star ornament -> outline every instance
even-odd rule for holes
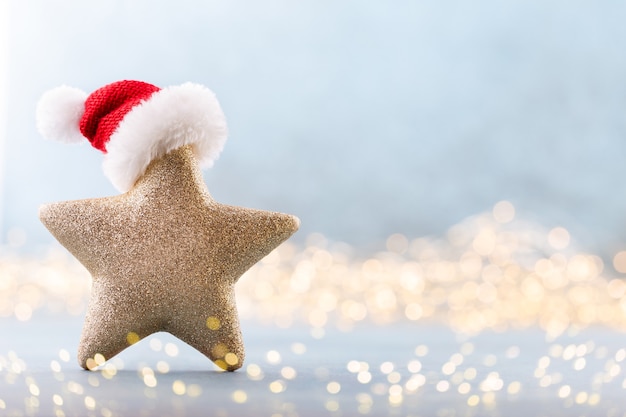
[[[225,205],[217,202],[210,195],[201,175],[198,153],[203,143],[193,142],[162,151],[160,155],[149,160],[147,166],[133,171],[131,177],[119,176],[120,184],[132,184],[129,189],[118,196],[52,203],[42,206],[39,215],[41,220],[57,240],[71,252],[91,273],[93,280],[92,292],[78,349],[78,361],[84,369],[93,369],[131,345],[155,332],[166,331],[198,350],[224,370],[233,371],[242,366],[245,355],[233,289],[240,276],[294,233],[299,228],[299,220],[292,215]],[[144,111],[145,98],[129,111]],[[112,145],[106,157],[119,158]],[[82,120],[89,111],[88,100],[84,112],[77,119]],[[123,119],[117,133],[127,127]],[[189,137],[189,129],[185,128],[185,138]],[[165,139],[170,143],[172,131]],[[38,117],[44,110],[38,109]]]

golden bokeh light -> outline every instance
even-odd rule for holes
[[[626,273],[626,251],[620,251],[614,256],[613,261],[613,265],[616,271],[620,272],[621,273]]]
[[[288,380],[292,380],[297,376],[297,372],[294,368],[290,366],[287,366],[282,368],[280,373],[282,377]]]
[[[246,402],[248,398],[247,394],[245,391],[241,390],[237,390],[233,392],[231,396],[232,400],[236,403],[242,404]]]
[[[250,380],[260,380],[264,377],[263,373],[261,369],[258,365],[255,364],[251,364],[246,367],[246,372]]]
[[[341,389],[341,385],[337,382],[336,381],[332,381],[327,384],[326,388],[329,394],[335,394],[339,393]]]
[[[228,365],[233,366],[238,364],[239,363],[239,359],[235,353],[229,352],[224,355],[224,360]]]
[[[200,385],[196,384],[188,384],[186,388],[186,394],[190,397],[194,398],[199,397],[202,395],[202,388]]]
[[[488,329],[502,331],[511,328],[539,326],[552,337],[562,334],[571,326],[586,326],[595,324],[626,329],[626,284],[621,278],[611,277],[604,269],[603,261],[598,256],[576,250],[569,232],[561,227],[546,230],[515,219],[515,209],[510,202],[499,202],[489,215],[472,217],[450,229],[446,239],[422,238],[411,240],[400,234],[391,235],[387,240],[385,250],[367,258],[359,258],[348,245],[329,242],[318,234],[307,240],[308,245],[300,249],[288,242],[277,249],[272,262],[258,264],[242,277],[237,288],[238,300],[243,300],[242,315],[269,323],[285,322],[281,317],[286,316],[295,325],[299,320],[311,326],[314,337],[323,337],[323,329],[330,325],[346,331],[362,320],[384,325],[403,320],[423,323],[442,322],[459,332],[473,334]]]
[[[504,200],[495,204],[492,211],[493,217],[496,222],[503,224],[511,222],[515,217],[515,208],[513,204],[508,201]]]
[[[275,380],[277,381],[274,381],[269,384],[269,388],[272,393],[277,394],[283,392],[286,388],[286,386],[284,382],[280,380]]]
[[[551,246],[555,249],[560,250],[567,248],[570,242],[570,234],[565,228],[561,227],[556,227],[549,231],[548,237],[548,241]]]
[[[211,330],[215,330],[214,331],[219,329],[221,325],[219,318],[212,316],[211,316],[207,318],[206,323],[207,327]]]
[[[181,396],[185,394],[187,389],[186,385],[183,381],[179,380],[175,380],[172,385],[172,391],[177,395]]]
[[[134,332],[129,332],[127,335],[126,339],[128,344],[131,345],[135,344],[136,343],[140,340],[140,338],[138,334]]]
[[[175,357],[178,356],[179,350],[178,346],[176,344],[172,343],[166,343],[164,349],[166,354],[171,357]],[[224,356],[222,355],[217,355],[220,356]]]
[[[280,353],[274,350],[271,350],[267,352],[266,357],[267,362],[273,365],[278,365],[281,361],[281,357]]]
[[[376,362],[352,352],[345,357],[345,375],[335,374],[326,364],[315,369],[313,378],[322,385],[322,406],[338,415],[349,413],[342,396],[354,390],[352,410],[362,415],[374,415],[380,402],[389,407],[407,407],[425,392],[459,396],[473,414],[494,409],[501,401],[518,400],[534,390],[543,389],[570,406],[594,406],[604,401],[602,386],[612,381],[625,387],[626,349],[607,352],[588,387],[580,387],[564,372],[554,371],[559,366],[576,376],[591,373],[602,351],[591,342],[555,341],[590,325],[626,331],[626,279],[626,251],[616,253],[606,269],[600,256],[580,250],[569,231],[562,227],[547,229],[519,220],[512,203],[502,200],[488,213],[470,218],[452,227],[444,236],[412,238],[398,232],[386,238],[377,252],[365,254],[344,243],[330,241],[319,234],[311,235],[301,247],[288,241],[248,271],[235,285],[237,306],[242,319],[282,328],[301,327],[310,332],[283,346],[267,346],[242,374],[247,383],[256,384],[280,403],[292,388],[306,382],[307,372],[297,367],[298,360],[307,360],[322,338],[366,325],[381,326],[396,323],[409,327],[442,323],[459,335],[458,349],[433,362],[439,347],[422,342],[411,347],[411,357],[403,361],[389,355]],[[41,259],[0,258],[0,315],[24,323],[44,313],[84,314],[90,290],[90,274],[63,253],[54,251]],[[88,412],[106,417],[116,415],[102,405],[92,391],[124,373],[122,360],[95,355],[86,364],[97,373],[78,382],[70,380],[71,353],[65,348],[46,361],[55,380],[63,385],[63,390],[47,391],[46,384],[33,380],[24,384],[28,405],[51,403],[58,417],[70,401],[68,395],[78,396]],[[156,335],[149,338],[147,346],[157,357],[152,365],[141,363],[137,377],[145,397],[153,399],[163,390],[181,401],[202,397],[202,387],[170,370],[184,350]],[[545,333],[549,348],[529,364],[527,379],[506,374],[499,365],[527,359],[523,342],[512,343],[499,353],[487,352],[471,337],[484,331],[499,332],[539,326]],[[8,382],[29,376],[26,364],[13,353],[0,361],[0,371]],[[211,351],[219,368],[230,369],[244,360],[220,342]],[[234,386],[226,398],[234,407],[248,407],[256,401],[253,391]],[[211,315],[198,324],[212,331],[221,332],[225,323]],[[139,342],[139,333],[129,332],[126,341],[131,344]],[[291,415],[289,410],[281,409],[282,416]]]

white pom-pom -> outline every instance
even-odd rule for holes
[[[85,138],[80,132],[79,124],[85,110],[84,106],[87,94],[81,90],[73,87],[65,86],[60,86],[45,93],[38,102],[36,113],[37,128],[41,135],[48,139],[54,140],[66,143],[81,143]]]

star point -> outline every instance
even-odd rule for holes
[[[119,196],[53,203],[40,208],[40,219],[50,231],[91,273],[93,280],[92,292],[78,351],[78,361],[83,368],[90,369],[96,355],[109,359],[140,339],[159,331],[167,331],[207,356],[220,368],[232,371],[242,366],[245,355],[235,302],[234,285],[242,274],[293,234],[300,227],[297,217],[285,214],[226,205],[216,202],[209,194],[190,146],[184,146],[153,161],[131,190]]]

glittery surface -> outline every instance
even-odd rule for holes
[[[223,205],[214,201],[207,190],[190,147],[182,147],[151,163],[144,175],[128,193],[112,197],[54,203],[40,208],[40,219],[54,236],[86,267],[93,277],[93,287],[78,352],[79,364],[86,369],[93,369],[140,339],[159,331],[167,331],[203,353],[223,369],[234,370],[243,365],[244,349],[235,302],[234,285],[243,273],[298,230],[299,220],[291,215]]]

